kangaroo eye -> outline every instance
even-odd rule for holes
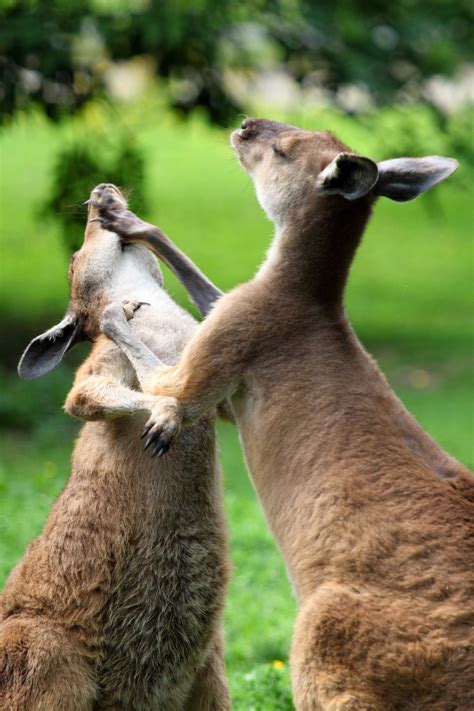
[[[275,144],[273,144],[272,147],[274,153],[280,157],[285,158],[287,158],[287,155]]]

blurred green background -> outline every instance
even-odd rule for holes
[[[461,167],[453,179],[406,206],[380,200],[354,265],[347,294],[347,311],[363,343],[377,357],[395,390],[426,429],[448,450],[468,465],[474,465],[473,388],[473,148],[472,135],[473,66],[468,63],[473,6],[466,2],[401,0],[392,8],[381,2],[221,1],[94,0],[45,2],[2,0],[0,23],[0,218],[1,232],[0,299],[1,396],[0,405],[0,577],[4,579],[30,540],[40,532],[51,503],[68,477],[70,453],[79,427],[60,410],[76,366],[89,350],[85,345],[68,356],[64,364],[42,380],[26,383],[17,378],[14,365],[30,337],[61,319],[67,300],[66,272],[69,254],[81,238],[84,218],[83,202],[96,182],[113,181],[128,189],[133,208],[165,230],[221,288],[226,290],[253,276],[272,237],[272,228],[257,204],[250,181],[238,165],[228,145],[228,134],[247,114],[273,117],[315,129],[331,129],[355,150],[379,159],[401,155],[445,154],[458,158]],[[287,657],[295,606],[282,562],[267,529],[244,467],[235,429],[222,423],[219,428],[234,569],[226,617],[228,671],[236,710],[291,710]],[[191,309],[181,286],[166,272],[166,287],[179,302]]]

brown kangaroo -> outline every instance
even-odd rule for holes
[[[110,194],[126,209],[125,200],[113,185],[97,187],[92,194],[84,243],[70,265],[71,298],[65,319],[32,341],[24,353],[18,370],[24,378],[38,377],[55,366],[70,347],[81,338],[95,341],[92,353],[80,367],[65,406],[68,413],[89,422],[83,427],[74,450],[70,480],[52,508],[42,534],[32,544],[10,576],[0,600],[0,709],[7,711],[120,711],[219,711],[231,709],[223,665],[222,613],[228,570],[225,527],[212,412],[183,433],[169,457],[150,459],[137,438],[158,399],[150,393],[150,376],[160,367],[175,362],[196,328],[195,321],[172,301],[162,287],[162,276],[154,258],[142,245],[123,245],[115,234],[103,230],[97,219],[97,203]],[[196,270],[193,286],[195,294],[202,288],[201,305],[204,312],[216,295]],[[131,326],[127,321],[136,312]]]
[[[168,446],[181,428],[230,395],[248,466],[267,519],[284,557],[299,603],[291,656],[294,699],[298,711],[466,710],[474,708],[474,532],[473,528],[474,480],[471,473],[439,447],[406,410],[355,336],[343,309],[343,292],[351,262],[378,195],[405,202],[449,176],[458,167],[455,160],[438,157],[397,159],[378,163],[353,153],[330,133],[309,131],[263,119],[247,119],[230,140],[241,163],[254,180],[259,201],[276,227],[276,236],[266,260],[254,279],[223,296],[186,346],[178,364],[156,374],[154,393],[163,396],[162,407],[155,407],[146,432],[160,446]],[[159,252],[160,245],[151,229],[117,204],[103,205],[102,220],[126,241],[145,242]]]

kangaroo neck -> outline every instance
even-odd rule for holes
[[[371,201],[363,199],[353,203],[338,197],[319,198],[316,208],[311,214],[297,214],[283,226],[277,227],[274,239],[258,276],[265,278],[277,279],[280,292],[297,293],[325,306],[341,307],[344,290],[352,260],[370,215]]]

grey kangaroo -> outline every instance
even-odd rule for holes
[[[69,272],[71,295],[65,319],[29,344],[18,367],[22,378],[38,377],[54,367],[74,344],[83,338],[95,342],[91,353],[79,369],[65,405],[67,413],[86,421],[75,447],[69,481],[52,508],[42,533],[31,545],[10,576],[0,600],[0,708],[11,711],[226,711],[230,706],[223,661],[222,615],[228,570],[226,534],[212,412],[182,434],[175,448],[165,459],[142,451],[139,435],[157,400],[150,390],[155,369],[176,362],[197,324],[163,291],[161,271],[150,251],[139,245],[124,245],[115,234],[103,229],[97,219],[99,201],[112,197],[126,209],[124,198],[113,185],[100,185],[92,192],[84,244],[71,261]],[[196,269],[190,291],[204,312],[209,310],[218,293]],[[187,265],[183,255],[175,252],[177,271]]]
[[[266,119],[247,119],[230,139],[238,159],[254,181],[259,201],[277,230],[266,261],[253,280],[222,296],[185,348],[178,364],[157,372],[152,392],[163,397],[146,428],[156,447],[168,446],[175,436],[225,397],[230,398],[252,479],[270,525],[280,547],[299,602],[291,655],[293,692],[297,711],[467,711],[474,708],[474,481],[471,473],[436,444],[402,405],[356,337],[344,312],[343,296],[349,268],[377,197],[384,196],[400,202],[414,198],[452,174],[458,163],[444,157],[402,158],[379,162],[354,153],[328,131],[307,131]],[[124,241],[148,243],[153,231],[111,203],[102,209],[103,222],[119,233]]]

